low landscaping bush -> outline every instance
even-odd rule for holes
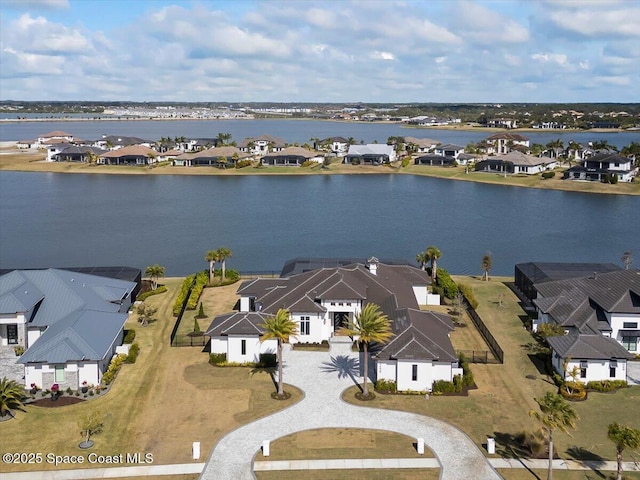
[[[117,373],[121,367],[123,362],[126,360],[127,356],[128,355],[120,354],[113,357],[106,372],[103,374],[102,381],[105,385],[109,385],[114,379]]]
[[[471,371],[469,362],[463,354],[460,354],[459,359],[459,366],[463,369],[462,384],[463,386],[472,387],[475,385],[474,377]]]
[[[318,165],[317,162],[315,162],[311,160],[305,160],[301,165],[301,167],[311,167],[315,165]]]
[[[432,394],[438,395],[444,393],[455,393],[457,386],[452,382],[447,381],[443,380],[438,380],[433,382],[432,389]],[[455,378],[459,376],[453,377]],[[461,384],[460,387],[461,389]]]
[[[219,365],[225,363],[226,363],[226,354],[224,353],[210,353],[209,363],[213,365]]]
[[[540,339],[545,340],[549,337],[556,336],[561,336],[565,335],[565,330],[563,326],[557,324],[545,323],[541,323],[537,329],[536,334]]]
[[[277,363],[277,356],[276,354],[268,353],[262,353],[264,354],[260,354],[260,360],[257,365],[258,367],[265,368],[272,368],[276,367]]]
[[[376,383],[374,388],[378,391],[383,392],[396,393],[397,391],[397,384],[395,381],[383,379],[379,379]]]
[[[478,302],[476,298],[472,286],[462,283],[458,283],[458,287],[459,291],[463,294],[470,306],[475,310],[478,306]]]
[[[139,301],[143,301],[147,298],[151,296],[159,294],[164,293],[167,291],[167,287],[163,285],[161,285],[155,290],[150,290],[141,294],[137,296],[136,300]]]
[[[628,386],[627,382],[622,380],[605,380],[603,381],[592,381],[587,383],[586,388],[589,390],[600,392],[610,392],[616,390],[620,388],[624,388]]]
[[[126,360],[127,363],[132,364],[136,362],[140,349],[139,345],[137,343],[133,343],[130,348]]]
[[[402,167],[408,167],[411,163],[411,159],[410,157],[406,157],[402,159]]]
[[[555,174],[555,172],[551,171],[546,171],[548,172],[543,172],[541,176],[542,176],[543,179],[547,179],[554,178]]]
[[[252,165],[252,161],[247,159],[248,160],[240,160],[237,162],[236,163],[235,168],[238,169],[239,169],[251,166]]]
[[[238,271],[234,269],[225,269],[225,281],[220,283],[219,286],[228,285],[234,283],[240,279],[240,275]],[[222,273],[221,269],[217,269],[214,271],[214,275],[220,278],[222,277]]]
[[[351,165],[360,165],[360,159],[356,158],[352,158],[351,161]]]
[[[447,271],[441,268],[438,268],[437,271],[435,284],[441,291],[444,296],[449,299],[453,299],[458,292],[458,288],[457,284],[453,280]]]
[[[123,343],[128,344],[132,344],[135,339],[136,333],[135,329],[125,329],[124,340],[123,338]]]

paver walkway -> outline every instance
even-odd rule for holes
[[[284,354],[284,381],[304,391],[305,397],[292,407],[239,428],[223,437],[214,448],[200,479],[205,480],[254,480],[252,460],[264,440],[273,440],[303,430],[323,428],[349,428],[386,430],[425,440],[425,445],[433,451],[441,467],[441,479],[491,480],[501,478],[477,447],[466,434],[445,422],[417,414],[355,406],[346,403],[339,398],[344,390],[358,381],[358,354],[350,351],[350,344],[333,345],[330,352],[293,351],[288,345]],[[267,459],[259,453],[256,460]]]

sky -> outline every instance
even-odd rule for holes
[[[640,0],[400,0],[292,0],[286,1],[214,0],[0,0],[0,100],[178,101],[183,102],[375,102],[379,103],[640,102]]]

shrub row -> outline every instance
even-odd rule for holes
[[[437,270],[435,286],[433,288],[434,293],[436,293],[446,297],[453,300],[458,292],[458,287],[449,274],[445,269],[439,268]]]
[[[173,313],[176,317],[180,313],[183,304],[189,292],[189,289],[193,281],[195,275],[190,275],[186,277],[181,286],[181,288],[175,300],[173,308]]]
[[[397,384],[395,381],[383,379],[379,379],[375,384],[375,388],[377,391],[384,392],[396,393],[397,391]]]
[[[541,176],[542,176],[543,179],[549,179],[554,177],[555,176],[555,172],[551,171],[545,171],[547,172],[543,172]]]
[[[470,285],[462,283],[458,283],[458,288],[462,293],[468,302],[471,307],[475,310],[478,306],[478,302],[475,296],[473,289]]]
[[[204,288],[208,282],[208,271],[201,271],[196,274],[196,281],[194,286],[189,297],[187,304],[187,310],[195,310],[197,306],[202,292]]]
[[[127,363],[131,364],[135,363],[139,354],[140,348],[138,344],[137,343],[133,343],[130,348],[126,360]]]
[[[226,269],[225,274],[225,281],[219,285],[226,285],[234,283],[240,279],[240,275],[238,271],[233,269]],[[222,274],[221,268],[214,271],[214,275],[215,275],[221,278]]]
[[[135,329],[126,329],[123,341],[123,343],[128,344],[132,344],[135,339],[136,333]]]
[[[223,363],[226,363],[226,354],[224,353],[210,353],[209,363],[213,365],[219,365]]]
[[[610,392],[620,388],[624,388],[628,385],[626,381],[622,380],[605,380],[603,381],[592,381],[587,383],[587,389],[599,392]]]
[[[311,167],[315,165],[318,165],[318,163],[314,161],[310,160],[306,160],[300,165],[303,167]]]
[[[275,354],[260,354],[260,362],[246,362],[242,363],[238,362],[228,362],[225,353],[210,353],[209,363],[221,367],[228,366],[230,367],[239,366],[257,368],[274,368],[277,364],[277,359]]]
[[[159,294],[164,293],[167,291],[167,287],[163,285],[161,285],[155,290],[150,290],[139,295],[136,299],[136,300],[140,301],[144,301],[147,298],[151,296]]]
[[[437,395],[444,393],[461,393],[464,387],[472,387],[474,384],[474,378],[467,360],[462,353],[459,358],[459,364],[463,371],[463,376],[455,375],[452,382],[442,380],[434,381],[432,388],[432,392]]]
[[[127,357],[127,355],[121,354],[113,357],[106,372],[105,372],[103,376],[102,381],[105,385],[109,385],[114,379],[122,364]]]
[[[252,161],[250,160],[240,160],[236,162],[235,167],[237,169],[239,169],[251,166],[252,165]]]

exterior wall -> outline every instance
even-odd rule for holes
[[[251,302],[249,297],[242,296],[240,300],[240,311],[243,312],[249,312],[250,310],[250,306]]]
[[[427,305],[427,297],[428,293],[427,286],[415,286],[415,285],[412,287],[414,295],[419,306],[420,305]]]
[[[211,341],[210,348],[211,353],[227,353],[227,344],[226,337],[211,337]]]
[[[34,344],[36,340],[40,337],[44,330],[42,330],[39,328],[29,328],[27,332],[27,346],[30,346]]]
[[[606,313],[607,317],[612,329],[611,336],[622,344],[623,332],[626,330],[640,330],[640,315],[636,314],[632,314]],[[636,340],[635,351],[633,347],[628,350],[635,353],[640,352],[640,337],[636,336]],[[632,327],[624,327],[625,323],[636,324]]]
[[[457,368],[452,368],[452,364],[447,362],[434,362],[422,360],[377,360],[375,370],[377,379],[391,380],[396,382],[398,391],[431,391],[433,382],[437,380],[441,380],[452,381],[454,374],[462,374],[462,370]],[[413,365],[417,365],[417,380],[413,381]]]
[[[298,331],[302,333],[301,324],[302,318],[308,317],[310,325],[309,331],[309,335],[304,335],[300,333],[294,338],[289,339],[291,343],[319,343],[330,338],[331,334],[331,329],[326,327],[328,323],[324,314],[314,313],[298,313],[296,312],[291,315],[292,320],[298,324]]]
[[[277,348],[277,344],[276,340],[268,340],[262,343],[257,336],[227,336],[227,361],[232,362],[244,363],[249,362],[255,362],[259,361],[261,353],[276,353]],[[242,340],[246,340],[246,350],[244,356],[242,353]]]
[[[349,312],[353,318],[355,316],[361,311],[361,304],[360,300],[356,300],[322,299],[321,304],[327,311],[325,315],[326,322],[328,327],[326,331],[328,335],[326,338],[327,340],[335,331],[333,320],[333,312]]]
[[[83,381],[87,381],[88,384],[97,385],[100,383],[102,375],[99,366],[100,362],[83,362],[77,363],[73,362],[64,364],[64,381],[55,381],[55,365],[43,364],[29,364],[25,365],[25,388],[30,388],[32,383],[45,390],[50,389],[53,384],[57,383],[63,391],[68,387],[74,390],[80,389]]]
[[[610,375],[610,359],[586,360],[582,359],[571,359],[567,364],[566,374],[563,370],[563,366],[564,359],[559,357],[554,351],[552,358],[552,363],[554,368],[560,375],[564,375],[565,380],[572,381],[572,377],[567,373],[572,371],[574,367],[581,368],[581,361],[587,361],[586,378],[577,378],[578,381],[585,383],[592,381],[615,380],[627,381],[627,361],[624,359],[618,359],[615,374],[612,378]]]

